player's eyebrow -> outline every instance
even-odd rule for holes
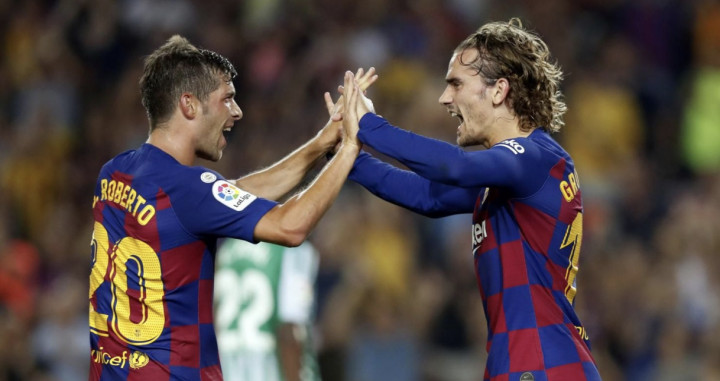
[[[461,80],[455,77],[447,77],[445,80],[447,84],[452,85],[457,85],[461,83]]]

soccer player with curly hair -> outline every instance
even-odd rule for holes
[[[364,153],[359,156],[350,177],[381,198],[424,215],[434,217],[472,213],[471,237],[475,272],[488,324],[486,380],[534,381],[547,380],[599,380],[600,376],[590,350],[588,335],[574,309],[583,221],[582,193],[577,172],[570,155],[549,135],[563,127],[562,117],[566,109],[559,86],[563,75],[561,69],[552,60],[546,43],[537,35],[523,28],[518,18],[505,22],[494,22],[484,25],[461,42],[453,52],[446,77],[447,86],[438,100],[460,123],[457,129],[457,146],[394,127],[375,113],[373,104],[362,95],[357,101],[361,142],[407,166],[411,170],[401,170]],[[483,145],[485,150],[467,151],[460,147]]]

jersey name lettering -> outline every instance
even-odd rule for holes
[[[154,206],[150,204],[146,204],[147,200],[133,188],[121,181],[116,180],[100,179],[101,194],[99,198],[95,195],[93,206],[99,201],[106,201],[111,202],[124,209],[135,217],[140,225],[144,226],[154,217],[156,212]]]
[[[575,197],[579,190],[579,186],[575,172],[569,174],[567,180],[561,181],[559,186],[562,194],[564,198],[567,202],[571,202]]]

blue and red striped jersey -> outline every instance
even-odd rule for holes
[[[120,154],[104,165],[98,177],[93,202],[94,227],[92,241],[92,267],[90,277],[90,380],[222,380],[218,351],[212,316],[216,242],[219,237],[231,237],[252,241],[255,225],[276,203],[255,196],[238,188],[207,168],[184,166],[155,146],[144,144],[138,149]]]
[[[374,114],[366,114],[361,120],[359,137],[362,142],[406,165],[411,171],[398,169],[363,152],[357,160],[349,177],[384,199],[422,214],[435,217],[472,212],[472,245],[476,276],[486,315],[489,335],[487,345],[488,355],[485,380],[539,381],[544,380],[601,380],[590,350],[588,337],[574,309],[583,217],[582,194],[572,159],[542,128],[535,129],[529,136],[505,140],[486,150],[469,152],[448,143],[424,137],[396,128]]]

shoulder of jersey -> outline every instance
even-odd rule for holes
[[[493,148],[497,147],[509,150],[511,152],[515,155],[520,155],[526,152],[525,147],[530,140],[526,138],[514,138],[510,139],[506,139],[496,144]]]
[[[125,162],[134,154],[136,150],[127,150],[121,153],[120,153],[113,157],[103,164],[102,170],[114,170],[118,168],[118,167],[122,167]]]
[[[258,198],[256,196],[240,188],[211,171],[206,170],[197,174],[201,182],[210,186],[209,190],[217,201],[226,206],[237,211],[241,211]]]
[[[221,180],[223,178],[219,176],[214,172],[203,168],[191,167],[192,174],[197,176],[200,181],[207,184],[211,184],[217,181],[220,177]]]

